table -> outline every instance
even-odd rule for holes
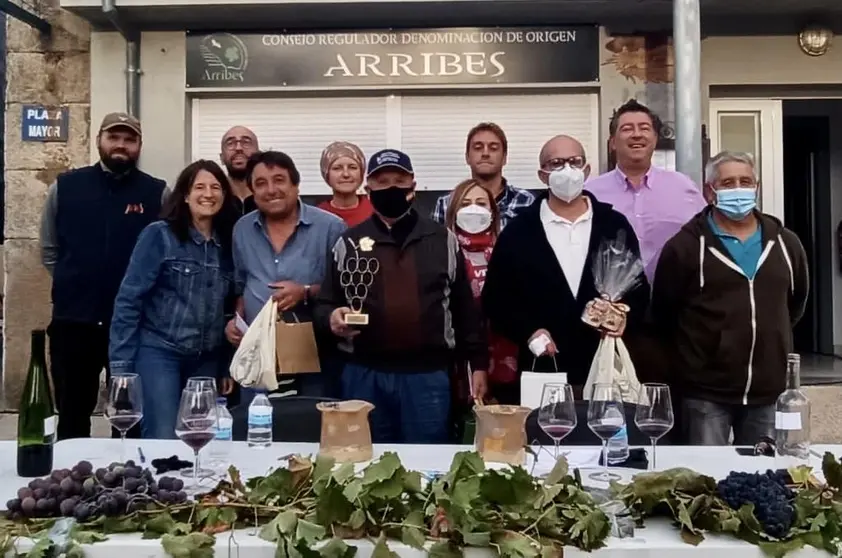
[[[591,554],[572,548],[565,550],[565,558],[697,558],[713,556],[724,558],[765,558],[759,548],[727,536],[707,535],[706,540],[696,548],[681,541],[677,530],[664,520],[649,520],[646,528],[637,530],[634,539],[609,539],[607,547]],[[774,468],[774,459],[762,457],[741,457],[730,447],[665,446],[658,449],[658,463],[661,470],[683,465],[716,478],[725,477],[731,470],[747,471]],[[306,455],[318,453],[318,444],[275,443],[269,448],[249,448],[245,442],[235,442],[230,456],[245,477],[265,474],[271,469],[285,464],[279,457],[293,453]],[[100,438],[67,440],[56,443],[54,468],[69,467],[84,458],[96,466],[104,466],[120,458],[120,440]],[[390,451],[398,453],[404,465],[410,470],[447,470],[455,452],[473,449],[467,446],[377,445],[374,456]],[[162,558],[166,556],[158,540],[142,540],[139,535],[110,535],[109,540],[85,547],[86,558],[112,558],[119,552],[120,558]],[[229,555],[230,533],[217,535],[216,556],[236,558],[243,554],[249,558],[274,558],[275,547],[246,529],[235,531],[233,537],[238,546],[231,545]],[[148,462],[155,458],[176,455],[189,461],[193,453],[179,440],[128,440],[127,458],[136,457],[136,447],[141,447]],[[3,502],[14,497],[18,488],[27,484],[28,480],[15,476],[15,441],[0,442],[0,496]],[[426,558],[425,553],[392,540],[389,547],[403,558]],[[828,558],[827,552],[806,548],[787,555],[793,558]],[[370,558],[374,543],[362,540],[353,542],[358,548],[358,558]],[[490,554],[486,549],[467,549],[464,558],[487,558]],[[837,455],[842,454],[842,446],[814,446],[818,455],[830,451]],[[814,457],[811,464],[819,469],[821,459]],[[19,550],[25,549],[27,544],[21,543]]]

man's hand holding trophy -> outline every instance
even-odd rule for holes
[[[331,314],[330,323],[331,329],[335,335],[347,338],[351,338],[359,333],[358,326],[369,325],[369,315],[363,312],[365,302],[373,285],[375,277],[380,269],[380,262],[374,257],[367,257],[361,253],[372,252],[374,244],[373,238],[365,237],[356,244],[350,239],[345,239],[351,248],[346,258],[338,263],[339,278],[340,284],[344,291],[348,306],[338,308]]]

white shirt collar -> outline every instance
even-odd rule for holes
[[[560,223],[566,225],[575,225],[579,223],[591,220],[593,215],[592,205],[589,198],[587,196],[583,196],[587,206],[587,210],[572,222],[569,220],[556,214],[549,206],[547,199],[542,200],[540,208],[540,218],[542,223],[546,225],[550,223]]]

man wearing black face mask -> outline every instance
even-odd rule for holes
[[[445,443],[449,442],[450,370],[456,359],[470,362],[475,386],[484,382],[488,363],[487,343],[465,269],[465,263],[456,237],[444,227],[417,213],[412,207],[416,184],[411,162],[407,154],[394,150],[384,150],[373,155],[368,164],[366,185],[375,214],[366,221],[346,231],[333,248],[333,265],[316,298],[314,321],[318,327],[342,340],[339,347],[348,353],[341,380],[342,399],[361,399],[376,405],[371,417],[372,436],[375,443]],[[367,325],[348,325],[348,314],[367,315]]]
[[[53,314],[49,328],[51,367],[59,416],[57,435],[59,440],[90,436],[91,418],[98,398],[100,373],[108,365],[108,336],[115,298],[138,236],[145,226],[158,219],[162,198],[167,194],[165,182],[136,169],[142,143],[140,121],[125,113],[110,113],[103,120],[97,138],[100,162],[61,174],[49,189],[42,215],[40,238],[43,265],[53,277],[52,292]]]

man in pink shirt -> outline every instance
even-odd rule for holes
[[[616,152],[617,165],[614,170],[591,179],[585,186],[597,199],[610,204],[627,218],[639,239],[647,280],[652,281],[660,252],[666,242],[679,231],[682,226],[705,207],[706,203],[699,188],[684,174],[653,167],[652,158],[661,128],[660,119],[647,107],[632,99],[616,110],[609,125],[610,139],[609,147]]]

